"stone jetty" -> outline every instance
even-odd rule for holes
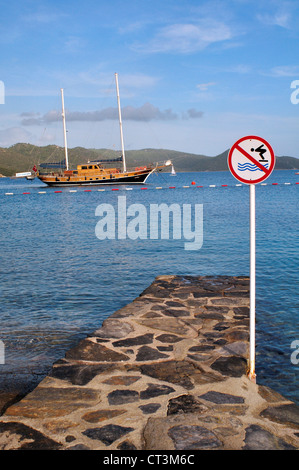
[[[182,451],[199,450],[295,450],[299,448],[299,407],[269,388],[250,381],[247,376],[249,344],[249,279],[245,277],[159,276],[138,298],[106,319],[101,327],[66,353],[65,357],[54,364],[50,373],[34,390],[19,401],[7,407],[0,418],[0,449],[103,450],[148,450]]]

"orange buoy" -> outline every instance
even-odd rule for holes
[[[194,185],[196,184],[193,180],[191,184]]]

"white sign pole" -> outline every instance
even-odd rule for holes
[[[249,379],[255,382],[256,381],[255,366],[255,317],[256,275],[256,245],[255,212],[255,184],[250,184],[250,347],[249,370]]]
[[[250,185],[250,345],[249,366],[248,375],[250,380],[256,382],[255,365],[255,307],[256,297],[256,239],[255,216],[255,184],[262,182],[272,173],[275,165],[275,157],[274,152],[269,143],[260,137],[250,135],[240,139],[233,145],[228,154],[228,166],[232,174],[235,178],[243,183]]]

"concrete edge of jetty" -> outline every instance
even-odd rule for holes
[[[168,275],[158,277],[139,297],[107,318],[99,329],[81,341],[54,364],[49,375],[42,380],[36,388],[16,403],[7,402],[0,420],[0,450],[42,449],[47,450],[143,450],[188,451],[193,450],[295,450],[299,448],[299,407],[270,388],[251,381],[247,376],[249,347],[249,278],[244,276],[188,276]]]

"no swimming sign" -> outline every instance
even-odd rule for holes
[[[273,149],[268,142],[260,137],[254,136],[247,136],[238,140],[231,148],[228,157],[228,165],[231,172],[236,179],[246,184],[255,184],[264,181],[273,171],[275,163],[275,157]]]
[[[256,290],[256,243],[255,210],[255,184],[264,181],[272,173],[275,163],[275,157],[273,149],[267,141],[260,137],[250,135],[239,139],[231,148],[228,157],[228,165],[231,172],[235,178],[244,183],[249,185],[250,189],[250,347],[248,369],[248,375],[251,381],[256,381],[255,366],[255,312]]]

